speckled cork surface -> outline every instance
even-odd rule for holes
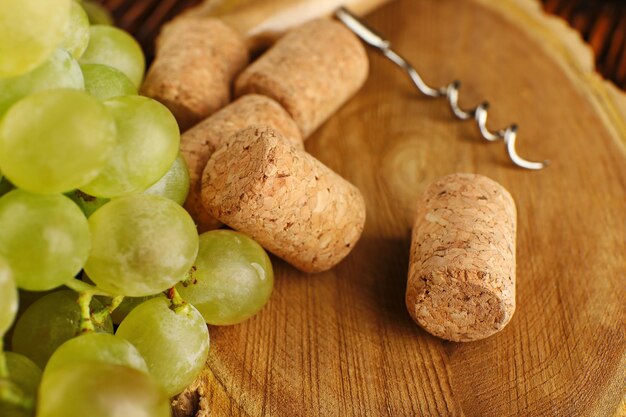
[[[207,372],[211,372],[205,367],[201,373],[191,385],[187,387],[184,391],[173,398],[171,402],[172,410],[172,417],[212,417],[210,406],[208,399],[209,395],[207,391]]]
[[[486,177],[472,174],[453,174],[441,178],[430,185],[420,199],[413,229],[409,272],[406,295],[406,303],[410,314],[417,323],[433,335],[452,341],[471,341],[485,338],[502,329],[510,320],[515,310],[515,272],[516,210],[515,203],[508,191],[494,181]]]
[[[238,33],[218,19],[206,18],[201,19],[188,17],[176,19],[164,27],[157,40],[156,57],[146,76],[141,93],[161,102],[171,110],[183,131],[197,123],[229,103],[231,99],[231,81],[248,63],[248,52],[243,39]]]
[[[285,140],[298,149],[303,149],[303,142],[298,128],[293,120],[283,108],[273,100],[265,96],[257,95],[246,95],[241,97],[184,133],[181,137],[181,153],[188,164],[190,176],[190,190],[184,206],[196,222],[199,232],[215,229],[222,224],[209,213],[202,204],[201,197],[201,187],[202,173],[210,157],[217,148],[223,145],[239,130],[249,126],[263,124],[273,129]]]
[[[312,156],[288,143],[269,127],[251,127],[238,132],[228,144],[220,148],[212,155],[203,174],[202,189],[203,203],[213,216],[233,228],[249,235],[268,250],[304,272],[318,272],[330,269],[350,253],[361,236],[365,220],[365,206],[363,198],[359,190]]]
[[[289,32],[263,55],[244,70],[235,82],[236,95],[255,93],[267,95],[279,102],[293,117],[305,138],[309,135],[329,117],[362,86],[367,77],[369,65],[366,53],[362,44],[348,29],[338,22],[327,19],[318,19],[305,24]]]

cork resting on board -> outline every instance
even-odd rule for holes
[[[515,273],[516,207],[511,195],[500,185],[487,177],[471,174],[453,174],[441,178],[430,185],[420,199],[413,229],[409,273],[406,296],[407,307],[413,319],[426,330],[436,336],[453,341],[471,341],[485,338],[502,329],[510,320],[515,310]]]
[[[249,126],[263,124],[272,128],[283,138],[298,149],[303,149],[303,142],[299,131],[293,120],[280,105],[270,98],[259,95],[245,95],[238,99],[187,131],[181,137],[181,153],[188,164],[190,177],[190,190],[184,206],[197,223],[199,233],[217,228],[221,223],[205,210],[200,197],[202,173],[210,157],[217,148],[223,145],[239,130]]]
[[[292,116],[300,128],[302,135],[306,138],[327,119],[364,84],[368,73],[368,60],[363,45],[348,29],[338,22],[326,19],[320,19],[309,22],[289,32],[262,56],[244,70],[235,82],[236,96],[252,93],[264,94],[278,101]]]
[[[269,127],[250,127],[238,132],[233,139],[214,153],[207,164],[202,180],[202,198],[205,206],[213,216],[233,228],[249,235],[270,251],[304,272],[320,272],[330,269],[348,255],[360,238],[365,220],[365,206],[363,198],[358,189],[310,155],[288,143]]]
[[[239,34],[218,19],[206,18],[179,18],[164,26],[157,40],[155,60],[149,70],[142,88],[142,93],[161,102],[171,110],[183,131],[207,117],[227,104],[231,98],[231,81],[248,62],[248,52],[243,39]]]

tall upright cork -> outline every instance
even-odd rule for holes
[[[369,65],[367,55],[361,42],[350,30],[340,23],[327,19],[318,19],[307,23],[289,32],[262,56],[245,69],[235,81],[235,91],[237,96],[253,93],[264,94],[279,102],[292,116],[300,128],[302,135],[306,138],[330,116],[363,85],[367,77]]]
[[[506,189],[487,177],[471,174],[454,174],[443,177],[431,184],[424,192],[419,203],[412,234],[412,241],[406,297],[406,304],[411,317],[430,334],[452,341],[471,341],[485,338],[501,330],[510,320],[515,310],[515,276],[516,207],[513,199]]]
[[[209,214],[202,204],[201,197],[201,185],[202,173],[209,159],[215,150],[231,139],[236,132],[246,127],[263,124],[273,129],[284,139],[299,149],[303,149],[303,142],[298,128],[293,120],[281,106],[269,97],[258,95],[245,95],[238,99],[187,131],[181,137],[180,150],[189,167],[190,181],[190,189],[184,206],[196,222],[199,232],[215,229],[221,225],[219,221]]]
[[[173,113],[183,131],[207,117],[231,101],[231,81],[248,64],[249,54],[242,36],[219,19],[186,17],[176,19],[164,26],[157,40],[156,47],[156,57],[146,76],[142,89],[142,94],[161,102]]]
[[[252,237],[268,250],[304,272],[320,272],[330,269],[348,255],[360,238],[365,223],[365,202],[358,189],[312,156],[288,143],[269,127],[250,127],[238,132],[233,139],[213,153],[205,168],[202,184],[202,198],[204,205],[212,215],[227,225]]]

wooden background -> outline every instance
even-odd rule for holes
[[[489,125],[497,128],[514,121],[521,125],[518,152],[530,159],[551,159],[552,165],[542,172],[530,172],[511,167],[502,145],[482,143],[472,125],[454,120],[443,102],[420,97],[397,69],[371,52],[371,73],[366,86],[307,142],[307,150],[361,188],[367,201],[368,218],[363,238],[349,258],[329,272],[310,277],[275,259],[276,289],[267,307],[257,316],[241,325],[211,329],[212,347],[201,390],[212,416],[622,416],[626,409],[626,100],[592,73],[592,55],[570,31],[540,13],[538,4],[529,0],[397,0],[368,17],[369,21],[415,64],[428,82],[438,86],[456,78],[464,80],[460,104],[468,106],[487,98],[493,105]],[[475,172],[489,176],[507,187],[517,201],[519,216],[517,287],[517,312],[504,331],[483,341],[462,344],[442,341],[421,330],[411,320],[404,305],[410,231],[417,196],[430,181],[453,172]]]

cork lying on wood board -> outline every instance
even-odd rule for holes
[[[237,132],[226,144],[215,151],[206,165],[202,179],[202,203],[209,213],[227,225],[253,238],[267,250],[283,259],[300,270],[312,273],[327,271],[348,256],[360,238],[365,221],[365,207],[362,195],[358,189],[302,149],[283,137],[274,129],[264,126],[251,126]]]
[[[619,416],[623,413],[626,375],[626,294],[623,283],[626,276],[626,112],[615,103],[626,100],[592,73],[591,54],[572,30],[541,13],[536,3],[529,0],[397,0],[369,16],[369,21],[418,67],[427,82],[437,86],[456,78],[464,81],[461,105],[470,106],[485,98],[492,102],[489,126],[495,129],[514,121],[520,124],[518,151],[530,159],[551,159],[551,166],[539,173],[512,168],[501,146],[482,143],[472,125],[455,121],[445,103],[420,97],[396,67],[370,52],[370,74],[364,88],[308,139],[307,150],[362,191],[368,211],[363,237],[350,256],[329,272],[309,276],[274,258],[276,278],[273,297],[260,314],[238,326],[210,328],[212,344],[208,366],[199,382],[202,408],[215,416],[544,416]],[[423,331],[411,320],[404,303],[411,231],[418,197],[434,179],[455,172],[474,172],[493,178],[511,192],[518,209],[516,313],[504,330],[484,340],[467,343],[445,342]]]
[[[238,96],[251,93],[264,94],[274,99],[282,105],[297,123],[305,139],[362,87],[368,72],[368,62],[364,47],[358,38],[342,24],[330,19],[324,18],[311,21],[289,32],[265,53],[243,71],[235,80],[235,92]]]
[[[412,230],[411,249],[406,297],[407,308],[412,318],[429,333],[444,339],[457,342],[473,341],[483,339],[503,329],[511,319],[515,311],[515,281],[516,209],[514,200],[506,189],[488,177],[474,174],[455,173],[439,178],[428,186],[417,203],[417,212]]]
[[[225,145],[237,131],[247,127],[262,124],[270,127],[277,131],[282,137],[296,147],[304,149],[303,140],[297,125],[286,111],[277,102],[266,96],[251,94],[242,96],[182,134],[180,148],[189,168],[190,180],[190,189],[184,206],[195,221],[200,233],[217,228],[222,224],[210,214],[203,206],[200,198],[202,173],[211,155],[221,146]]]
[[[169,108],[176,118],[183,132],[228,104],[231,100],[230,84],[234,77],[248,63],[249,53],[241,35],[218,19],[208,18],[201,19],[188,17],[177,19],[165,25],[156,41],[156,59],[149,68],[141,90],[142,94],[157,100]]]

